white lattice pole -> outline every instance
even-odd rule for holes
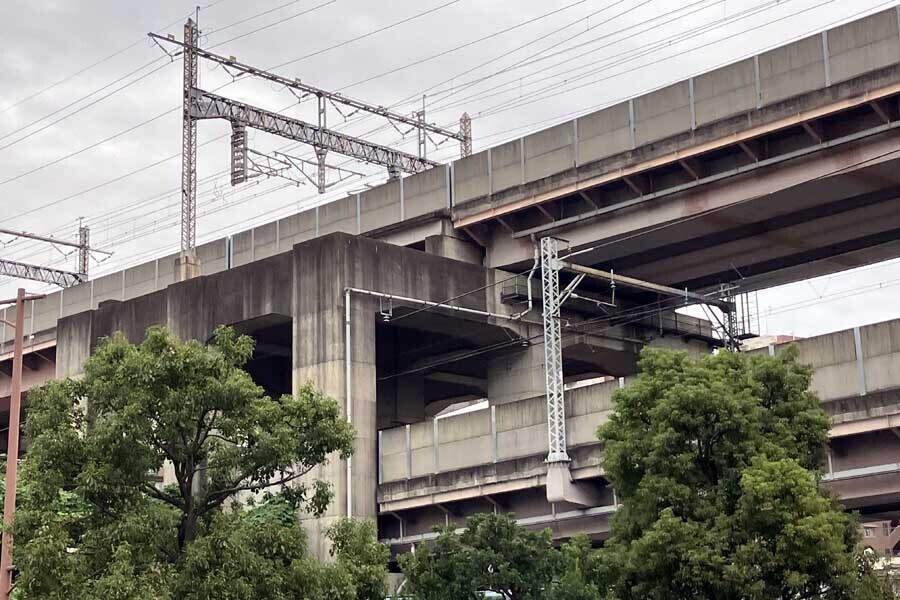
[[[547,463],[569,462],[566,446],[565,414],[560,315],[560,302],[558,242],[555,238],[545,237],[540,242],[542,277],[544,348],[545,356],[545,373],[549,446]]]

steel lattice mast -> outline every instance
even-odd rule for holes
[[[198,58],[196,50],[199,43],[199,31],[194,20],[188,18],[184,28],[183,85],[182,191],[181,242],[182,253],[191,251],[195,248],[196,238],[196,184],[197,122],[190,114],[191,94],[198,84]]]
[[[564,386],[562,362],[562,341],[560,319],[560,309],[561,301],[559,278],[558,240],[550,236],[540,239],[540,253],[542,277],[543,325],[544,338],[545,374],[549,442],[548,463],[568,462],[564,397]]]

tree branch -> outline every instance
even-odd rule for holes
[[[243,485],[232,484],[232,486],[212,493],[207,498],[205,503],[198,511],[198,515],[203,514],[219,506],[223,503],[231,496],[241,491],[257,491],[271,487],[285,484],[295,480],[309,473],[313,467],[311,466],[299,472],[293,473],[278,480],[257,484],[252,483]]]
[[[181,500],[161,491],[151,484],[145,482],[143,485],[143,491],[150,496],[164,502],[181,510],[184,510],[184,506]]]

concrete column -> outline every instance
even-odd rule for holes
[[[543,345],[532,345],[517,350],[515,354],[491,359],[488,365],[488,399],[493,406],[531,398],[545,395],[544,362]]]
[[[423,376],[415,374],[381,382],[378,386],[377,394],[378,414],[378,429],[394,427],[400,424],[416,423],[425,419],[425,382]]]
[[[336,400],[346,415],[346,358],[348,349],[345,337],[345,288],[360,284],[354,277],[363,263],[344,246],[332,243],[322,243],[294,251],[294,276],[293,387],[296,392],[304,382],[312,381],[325,393]],[[377,450],[376,416],[375,307],[371,298],[350,294],[350,386],[353,424],[357,434],[352,462],[350,512],[351,516],[374,518],[376,514]],[[332,457],[328,463],[315,469],[310,477],[332,482],[334,499],[323,517],[317,519],[305,515],[301,516],[308,532],[310,549],[321,558],[327,558],[328,548],[324,535],[325,529],[339,518],[348,515],[348,482],[346,461]]]

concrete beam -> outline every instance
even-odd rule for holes
[[[430,372],[424,376],[426,380],[452,384],[470,387],[485,391],[487,388],[487,378],[468,376],[444,371]]]

